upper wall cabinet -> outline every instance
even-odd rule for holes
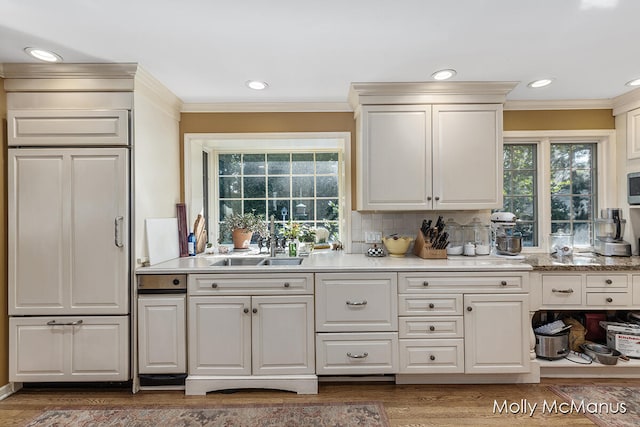
[[[355,110],[358,131],[356,152],[357,166],[357,201],[359,210],[470,210],[500,208],[502,204],[502,105],[506,94],[514,85],[509,83],[480,84],[470,83],[446,84],[441,83],[379,84],[352,84],[350,99]]]
[[[627,159],[633,159],[640,158],[640,108],[627,112]]]

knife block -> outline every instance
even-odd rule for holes
[[[424,259],[447,259],[447,254],[446,249],[433,249],[430,242],[427,241],[422,231],[419,231],[415,241],[413,253],[417,256]]]

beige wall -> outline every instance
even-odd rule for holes
[[[6,134],[6,94],[4,88],[4,81],[0,77],[0,144],[2,148],[0,155],[1,162],[0,185],[3,195],[1,199],[0,216],[0,280],[3,285],[0,290],[0,332],[0,388],[8,383],[8,324],[7,293],[8,289],[7,282],[7,248],[6,215],[7,209],[6,202],[7,198],[6,179]]]
[[[615,129],[615,124],[614,117],[611,109],[594,109],[592,110],[533,110],[529,111],[521,110],[510,110],[504,112],[504,122],[503,126],[505,131],[534,130],[570,130]]]

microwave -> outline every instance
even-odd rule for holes
[[[627,174],[627,196],[629,205],[640,205],[640,172],[633,172]]]

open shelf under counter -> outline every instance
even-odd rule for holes
[[[617,365],[604,365],[594,361],[590,364],[581,364],[570,361],[565,358],[556,360],[548,360],[537,358],[536,360],[540,366],[540,378],[640,378],[640,359],[618,360]],[[572,359],[578,359],[578,356],[572,355]]]

